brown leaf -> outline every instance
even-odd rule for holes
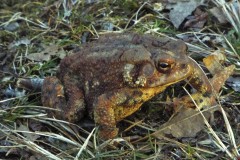
[[[184,28],[196,28],[200,29],[204,27],[204,25],[207,21],[208,15],[208,13],[203,11],[198,8],[194,11],[194,12],[193,16],[188,16],[187,19],[188,19],[185,23],[183,27]]]
[[[162,125],[160,129],[156,132],[153,135],[157,137],[160,135],[158,134],[170,134],[175,137],[177,138],[188,137],[195,137],[197,133],[203,129],[205,125],[202,115],[197,111],[193,109],[189,108],[186,108],[182,107],[176,115],[171,119],[169,121]],[[207,111],[203,113],[206,119],[209,119],[211,114],[209,111]]]
[[[215,92],[217,94],[225,83],[225,82],[233,72],[235,68],[234,64],[227,67],[222,66],[222,64],[225,60],[226,59],[225,55],[220,52],[215,51],[212,55],[210,55],[202,60],[209,71],[210,71],[213,76],[213,77],[210,81]]]
[[[233,72],[235,68],[235,65],[231,65],[231,66],[224,68],[224,70],[214,75],[215,76],[211,79],[211,83],[216,93],[218,93],[222,87],[225,83],[225,82]]]
[[[226,50],[222,49],[224,50],[218,50],[214,52],[210,55],[203,59],[203,62],[212,75],[218,74],[217,73],[222,71],[224,69],[224,65],[223,67],[222,64],[226,59],[226,56],[222,53]]]

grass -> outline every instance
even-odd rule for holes
[[[239,118],[230,115],[239,115],[239,93],[233,92],[227,85],[222,91],[219,98],[219,111],[221,115],[211,123],[206,119],[204,120],[206,128],[195,137],[178,139],[168,135],[153,135],[159,131],[158,127],[163,123],[163,119],[167,119],[168,107],[163,101],[162,105],[167,107],[159,109],[160,102],[156,101],[150,105],[157,103],[147,114],[143,109],[121,123],[122,135],[112,140],[105,141],[99,140],[97,136],[98,128],[93,126],[92,122],[85,122],[93,127],[85,127],[81,124],[73,124],[65,121],[47,117],[46,110],[50,109],[40,105],[40,93],[27,91],[25,95],[11,97],[2,93],[8,88],[16,88],[16,81],[20,78],[38,77],[42,78],[49,75],[54,75],[60,58],[53,55],[51,60],[39,62],[27,59],[26,55],[40,51],[50,43],[56,44],[68,51],[74,50],[83,43],[85,39],[89,40],[88,35],[92,34],[94,38],[108,31],[103,28],[104,23],[112,24],[114,31],[119,32],[128,31],[153,34],[157,36],[167,36],[171,37],[192,36],[195,42],[187,42],[190,52],[194,55],[201,53],[210,54],[215,49],[206,44],[201,38],[207,36],[222,37],[227,45],[226,51],[228,64],[234,64],[239,63],[240,14],[231,4],[221,0],[214,0],[215,6],[221,7],[229,22],[227,29],[223,33],[221,28],[213,28],[209,26],[197,32],[193,31],[180,32],[173,27],[161,12],[153,10],[155,4],[138,1],[123,0],[114,2],[108,1],[99,2],[92,4],[85,4],[80,1],[73,5],[65,3],[71,1],[25,1],[9,7],[0,8],[0,29],[16,22],[20,25],[15,31],[0,30],[0,52],[13,53],[0,67],[1,96],[0,105],[0,158],[25,159],[33,158],[52,159],[147,159],[227,159],[239,158],[240,143],[239,134]],[[30,44],[19,43],[23,38],[29,40]],[[8,46],[16,42],[21,44],[8,48]],[[169,89],[172,94],[179,97],[179,93],[174,93],[173,89]],[[239,75],[239,64],[234,75]],[[4,0],[3,4],[11,3]],[[199,112],[204,117],[200,108]],[[218,124],[218,120],[222,122]]]

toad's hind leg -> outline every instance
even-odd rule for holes
[[[72,122],[77,121],[83,117],[85,110],[84,96],[82,92],[73,81],[68,78],[64,78],[64,88],[60,81],[57,77],[48,77],[44,80],[42,90],[42,105],[50,107],[58,110],[60,111],[49,111],[50,116],[55,116],[56,118],[63,119],[67,120]]]

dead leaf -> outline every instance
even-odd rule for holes
[[[183,0],[185,1],[176,1],[176,3],[169,3],[166,8],[171,10],[169,16],[170,20],[176,28],[180,28],[179,27],[187,16],[191,15],[194,10],[202,3],[197,0],[187,0],[189,1]]]
[[[28,127],[24,125],[21,125],[16,129],[20,131],[23,131],[21,132],[24,137],[30,141],[34,142],[36,140],[41,136],[38,135],[33,133],[29,133],[31,132]]]
[[[185,23],[183,27],[184,28],[202,29],[204,26],[204,25],[207,21],[208,17],[208,13],[201,10],[202,9],[196,8],[196,10],[194,12],[193,16],[189,16],[185,18],[188,19]]]
[[[3,26],[4,29],[8,31],[13,32],[17,30],[20,26],[18,22],[12,22],[8,24]]]
[[[234,91],[239,92],[240,92],[240,77],[230,77],[227,82],[228,85],[231,86]]]
[[[210,55],[203,59],[203,62],[212,75],[214,75],[220,72],[224,69],[224,66],[221,65],[225,62],[226,58],[227,57],[223,54],[225,50],[217,50]]]
[[[15,41],[9,44],[8,47],[10,49],[14,49],[12,48],[17,47],[21,45],[29,45],[31,42],[32,41],[26,38],[23,38],[17,41]]]
[[[66,55],[67,53],[60,47],[54,44],[50,44],[49,46],[44,46],[44,50],[40,52],[30,54],[26,56],[29,59],[35,61],[49,61],[51,58],[51,56],[55,56],[61,58],[59,59],[63,59]]]
[[[225,82],[234,71],[235,67],[236,66],[232,65],[231,66],[224,68],[224,70],[223,71],[219,73],[214,75],[214,76],[211,80],[211,82],[216,93],[220,92],[219,91],[225,83]]]
[[[159,130],[153,134],[154,136],[158,137],[160,133],[161,134],[170,134],[175,137],[177,138],[188,137],[195,137],[197,133],[203,129],[205,125],[202,115],[197,111],[193,109],[189,108],[186,108],[182,107],[176,115],[171,119],[167,122],[161,126]],[[209,119],[211,115],[212,114],[208,111],[206,111],[203,113],[206,119]]]
[[[230,76],[233,72],[235,68],[234,64],[227,67],[225,67],[221,64],[225,61],[226,58],[225,55],[220,52],[219,53],[215,52],[213,54],[203,59],[203,61],[208,70],[210,71],[213,76],[213,77],[210,81],[215,92],[217,94],[225,83],[225,82]]]
[[[14,88],[14,89],[10,87],[7,88],[3,90],[2,91],[3,94],[7,97],[22,97],[26,95],[26,91],[22,91],[17,89],[18,88]]]
[[[228,23],[228,21],[225,15],[224,16],[224,12],[218,7],[213,7],[215,8],[211,8],[210,11],[213,15],[215,17],[216,17],[220,24],[224,24]]]

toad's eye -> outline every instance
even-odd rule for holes
[[[157,64],[157,66],[156,66],[159,72],[161,72],[165,73],[169,71],[171,71],[169,70],[173,67],[173,63],[161,61],[160,60]]]
[[[159,68],[164,69],[171,67],[170,66],[170,64],[165,62],[160,62],[158,65]]]

